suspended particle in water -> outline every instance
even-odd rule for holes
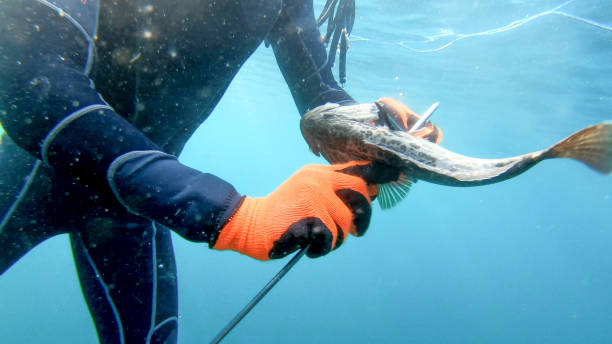
[[[146,39],[151,39],[153,36],[153,34],[151,30],[145,29],[143,32],[143,37]]]

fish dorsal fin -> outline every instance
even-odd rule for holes
[[[416,180],[414,181],[407,177],[406,177],[404,173],[400,173],[400,178],[396,181],[389,183],[379,185],[378,202],[382,209],[389,209],[395,206],[407,196],[411,186]]]

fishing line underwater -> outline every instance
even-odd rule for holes
[[[566,12],[559,10],[575,1],[574,0],[569,0],[551,9],[544,11],[515,20],[504,26],[472,33],[456,33],[451,29],[440,29],[439,33],[435,33],[428,35],[415,35],[415,39],[396,42],[387,42],[351,34],[351,42],[367,41],[372,43],[396,45],[409,50],[415,53],[432,53],[439,52],[453,45],[459,41],[470,38],[490,36],[511,31],[535,20],[548,16],[559,16],[583,23],[605,31],[612,31],[612,27],[607,25],[602,24],[590,19],[582,17]],[[435,44],[442,40],[449,40],[439,46],[427,49],[420,49],[410,45],[415,43],[426,44]]]

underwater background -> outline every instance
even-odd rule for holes
[[[362,238],[349,237],[342,248],[321,259],[304,258],[224,340],[231,343],[612,343],[612,177],[602,176],[574,161],[549,160],[516,178],[495,185],[470,188],[454,188],[420,182],[414,185],[407,199],[391,210],[382,211],[376,203],[368,233]],[[543,149],[583,127],[612,118],[612,2],[607,0],[541,1],[371,1],[357,0],[357,16],[348,57],[348,92],[360,102],[371,102],[383,96],[395,97],[421,114],[434,101],[442,102],[433,120],[444,131],[443,146],[462,154],[485,158],[506,157]],[[183,163],[231,181],[242,194],[265,196],[304,164],[326,162],[310,153],[299,131],[299,116],[270,49],[262,46],[243,67],[212,116],[197,131],[180,157]],[[81,294],[66,234],[41,243],[0,278],[0,343],[96,343],[95,330]],[[262,263],[233,252],[217,252],[174,235],[179,281],[179,343],[207,343],[289,259]],[[324,1],[314,1],[318,13]]]

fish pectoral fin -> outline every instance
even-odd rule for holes
[[[400,173],[400,178],[396,181],[390,183],[382,184],[378,185],[379,191],[377,198],[380,206],[383,210],[391,208],[395,206],[407,196],[412,184],[416,182],[407,177],[404,173]]]

